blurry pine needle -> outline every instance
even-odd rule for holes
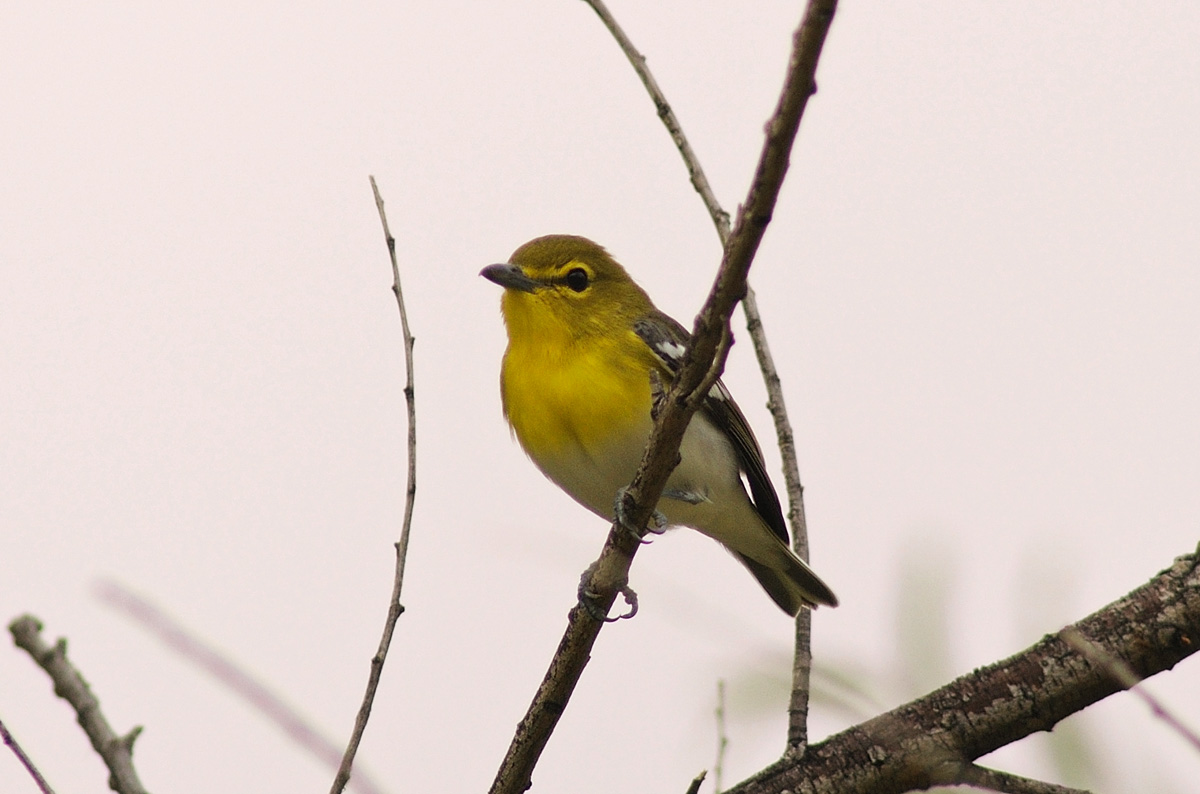
[[[717,705],[715,711],[717,734],[717,752],[714,767],[714,794],[719,794],[723,789],[723,775],[725,755],[728,747],[728,739],[725,720],[725,679],[717,679]]]
[[[1044,633],[1047,627],[1065,625],[1073,621],[1076,611],[1070,597],[1078,588],[1075,569],[1058,564],[1063,555],[1053,550],[1049,553],[1030,554],[1025,557],[1018,572],[1017,628],[1021,637],[1037,638]],[[1089,725],[1089,720],[1079,713],[1058,724],[1051,733],[1042,735],[1040,739],[1058,779],[1069,785],[1090,790],[1099,789],[1108,777],[1103,759]]]
[[[953,678],[950,619],[950,606],[954,583],[955,560],[944,544],[922,541],[905,545],[906,552],[900,564],[900,582],[895,600],[896,610],[893,623],[895,630],[894,640],[898,659],[896,689],[902,698],[915,697],[935,689]]]
[[[912,698],[933,690],[953,677],[950,619],[950,604],[954,586],[954,559],[944,545],[922,541],[906,545],[906,552],[900,564],[900,583],[895,601],[896,609],[894,620],[897,663],[893,685],[902,700]],[[956,792],[960,787],[933,786],[929,792]]]

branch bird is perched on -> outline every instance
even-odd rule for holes
[[[682,361],[690,336],[680,324],[655,308],[649,297],[602,247],[581,236],[552,235],[535,239],[515,250],[508,263],[488,266],[480,274],[505,288],[500,305],[510,341],[500,371],[504,414],[524,450],[547,477],[592,512],[612,521],[618,492],[633,479],[652,428],[652,379],[669,384]],[[669,478],[658,507],[669,524],[692,527],[722,543],[746,566],[779,607],[792,616],[805,606],[837,605],[833,592],[788,547],[788,533],[777,496],[764,467],[761,451],[744,416],[722,383],[715,383],[681,440],[680,462]]]

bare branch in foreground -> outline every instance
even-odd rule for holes
[[[723,254],[723,260],[706,302],[694,323],[691,344],[677,378],[662,399],[648,445],[634,480],[621,497],[625,516],[635,526],[644,530],[678,458],[679,444],[693,413],[697,410],[713,379],[723,366],[731,313],[745,292],[747,273],[769,221],[787,168],[794,139],[813,84],[813,76],[828,24],[816,26],[811,22],[813,2],[794,38],[792,55],[778,105],[766,128],[766,138],[749,192]],[[532,772],[584,668],[602,624],[577,604],[568,614],[568,626],[543,681],[518,729],[492,786],[493,794],[524,792],[531,784]],[[627,580],[629,568],[641,540],[615,521],[585,589],[596,594],[595,606],[606,612]]]
[[[43,794],[54,794],[53,790],[35,765],[9,731],[3,721],[0,719],[0,739],[10,748],[33,779]]]
[[[1060,636],[1074,649],[1094,664],[1098,665],[1124,689],[1139,697],[1150,709],[1152,713],[1188,742],[1195,750],[1200,751],[1200,737],[1195,732],[1185,725],[1156,698],[1143,688],[1136,687],[1141,680],[1128,665],[1091,642],[1073,627],[1067,627],[1060,631]]]
[[[968,764],[959,769],[952,779],[941,781],[942,785],[963,785],[1008,794],[1090,794],[1083,790],[1036,780],[972,764]]]
[[[706,777],[706,772],[702,770],[690,783],[685,793],[686,794],[698,794],[700,788]]]
[[[78,722],[110,772],[109,787],[120,794],[146,794],[146,790],[141,783],[132,762],[132,746],[143,728],[137,726],[124,736],[117,736],[101,711],[99,701],[92,693],[87,683],[66,657],[66,639],[60,639],[52,646],[47,645],[41,637],[42,623],[33,616],[25,614],[8,625],[15,644],[27,652],[52,680],[55,693],[69,703],[76,712]]]
[[[932,693],[808,747],[804,756],[785,758],[730,790],[729,794],[779,794],[785,790],[798,794],[898,794],[935,785],[947,764],[961,766],[1032,733],[1051,729],[1057,722],[1122,689],[1105,670],[1074,650],[1056,633],[1012,657],[965,675]],[[1200,570],[1197,553],[1178,557],[1173,565],[1134,591],[1075,624],[1076,630],[1110,655],[1123,659],[1137,677],[1144,678],[1168,669],[1200,649]]]
[[[789,503],[788,519],[792,529],[793,549],[802,560],[808,562],[810,558],[803,494],[792,427],[788,415],[780,377],[769,348],[753,289],[748,284],[742,304],[748,330],[764,381],[768,397],[768,407],[775,425]],[[730,217],[717,200],[699,161],[663,92],[647,66],[645,57],[637,50],[602,0],[584,0],[594,10],[613,36],[638,75],[655,105],[658,114],[675,144],[687,168],[691,182],[708,211],[723,247],[727,243],[730,231]],[[792,688],[789,705],[788,752],[799,752],[807,742],[807,721],[812,660],[811,653],[811,611],[804,610],[797,614]],[[836,9],[836,2],[809,5],[814,23],[825,26],[820,35],[823,40]]]
[[[382,198],[374,177],[369,176],[393,271],[393,290],[399,309],[405,354],[406,374],[405,396],[407,409],[407,451],[408,463],[405,508],[400,538],[395,545],[396,560],[393,587],[384,628],[378,649],[371,660],[367,686],[350,739],[331,789],[331,794],[340,794],[350,778],[353,762],[366,727],[397,621],[404,609],[400,601],[412,519],[416,487],[416,453],[415,398],[413,357],[414,339],[410,333],[395,250],[395,239],[390,230]]]
[[[227,687],[275,724],[293,741],[333,769],[337,769],[342,755],[341,748],[312,725],[277,694],[218,650],[193,634],[176,620],[152,603],[114,581],[99,581],[93,587],[94,594],[105,604],[121,611],[154,635],[169,648],[210,675],[213,679]],[[368,776],[360,772],[354,779],[353,786],[365,794],[382,794],[382,789]]]

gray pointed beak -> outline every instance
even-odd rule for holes
[[[489,280],[505,288],[531,293],[542,284],[528,277],[520,267],[515,265],[506,263],[489,265],[481,270],[480,275]]]

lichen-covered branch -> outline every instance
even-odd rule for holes
[[[945,778],[946,768],[960,766],[1037,731],[1048,730],[1063,719],[1123,688],[1104,667],[1072,648],[1059,634],[1052,634],[1017,655],[975,671],[926,696],[867,721],[808,748],[801,758],[786,758],[730,790],[730,794],[779,794],[785,790],[798,794],[895,794],[928,787]],[[1169,669],[1200,649],[1200,557],[1195,553],[1177,558],[1173,565],[1133,592],[1073,625],[1073,630],[1143,679]]]

